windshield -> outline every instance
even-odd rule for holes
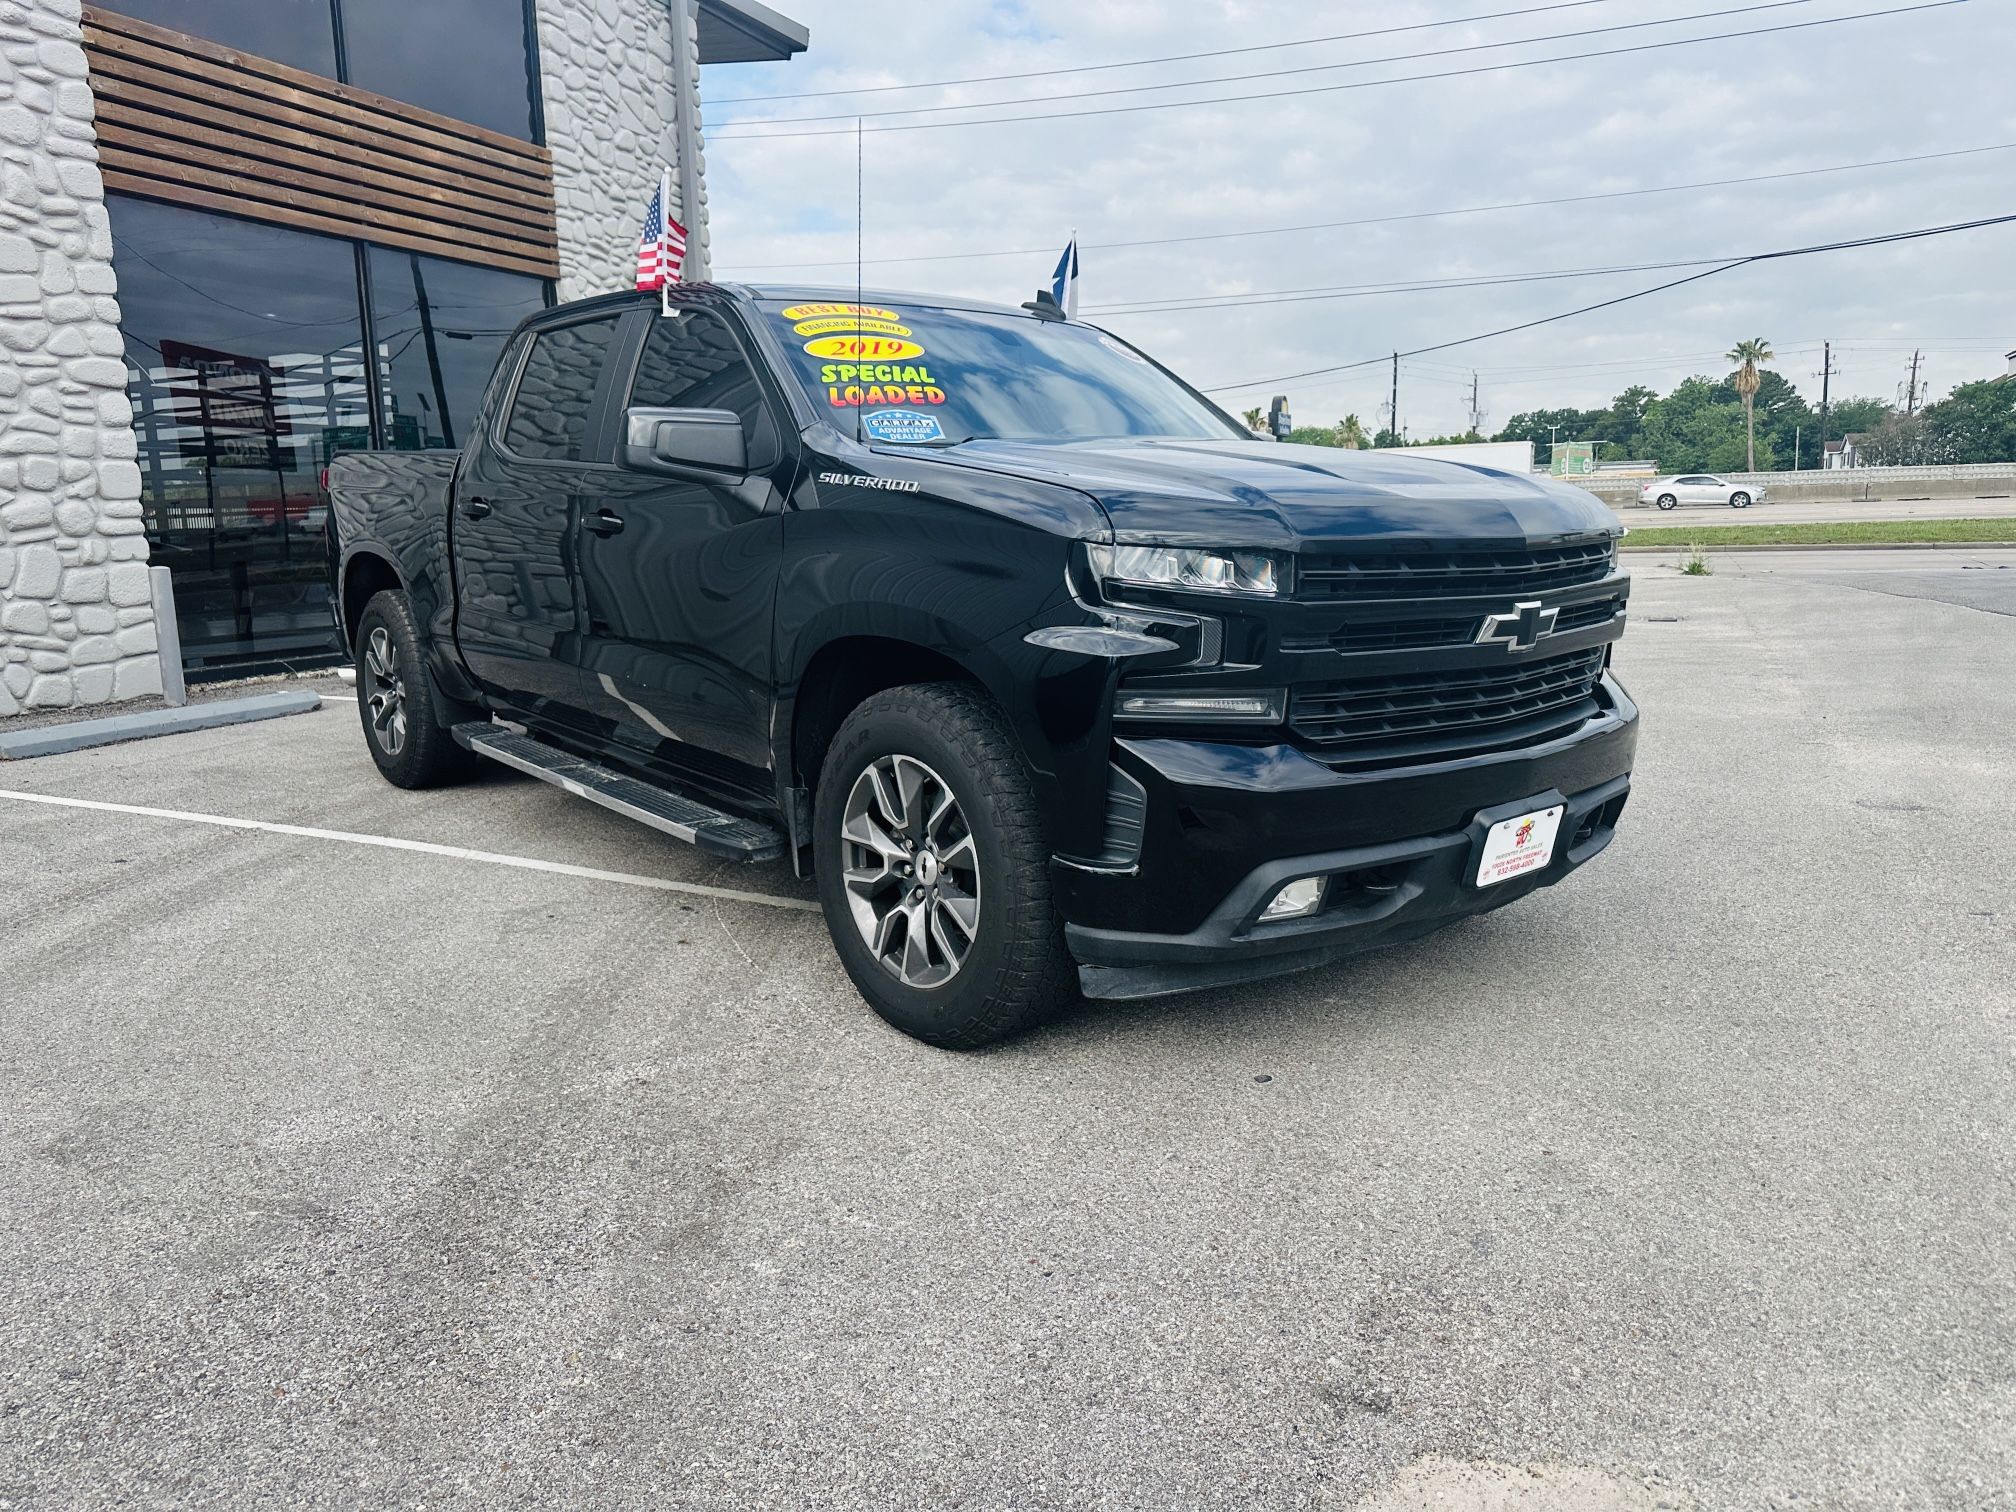
[[[816,405],[843,431],[858,427],[867,439],[904,444],[947,445],[977,438],[1063,440],[1145,437],[1221,439],[1241,432],[1124,343],[1085,326],[987,312],[845,303],[763,301],[760,308],[789,355],[793,371]]]

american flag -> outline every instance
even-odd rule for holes
[[[686,243],[686,229],[665,213],[667,173],[649,203],[638,250],[636,286],[639,290],[655,290],[680,282]]]

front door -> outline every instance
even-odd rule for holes
[[[472,439],[469,456],[456,480],[456,508],[450,526],[455,566],[458,646],[472,674],[496,699],[529,713],[572,721],[583,716],[578,654],[582,619],[575,562],[579,502],[598,474],[614,470],[590,462],[603,420],[598,394],[622,319],[617,315],[538,330],[523,356],[504,416]]]
[[[769,775],[773,613],[791,456],[755,368],[727,322],[709,311],[693,309],[669,316],[649,311],[627,406],[732,410],[741,415],[752,464],[744,482],[691,481],[616,470],[581,501],[579,549],[585,620],[582,667],[589,708],[616,738],[652,760],[670,763],[717,786],[763,793],[773,786]]]

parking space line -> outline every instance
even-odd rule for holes
[[[0,789],[0,800],[120,814],[405,851],[662,891],[736,901],[797,911],[818,912],[818,904],[809,901],[598,869],[440,844],[279,823]]]

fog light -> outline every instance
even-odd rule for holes
[[[1322,877],[1311,877],[1296,880],[1285,885],[1274,895],[1260,915],[1261,922],[1303,917],[1314,913],[1319,909],[1323,900],[1326,879]]]

